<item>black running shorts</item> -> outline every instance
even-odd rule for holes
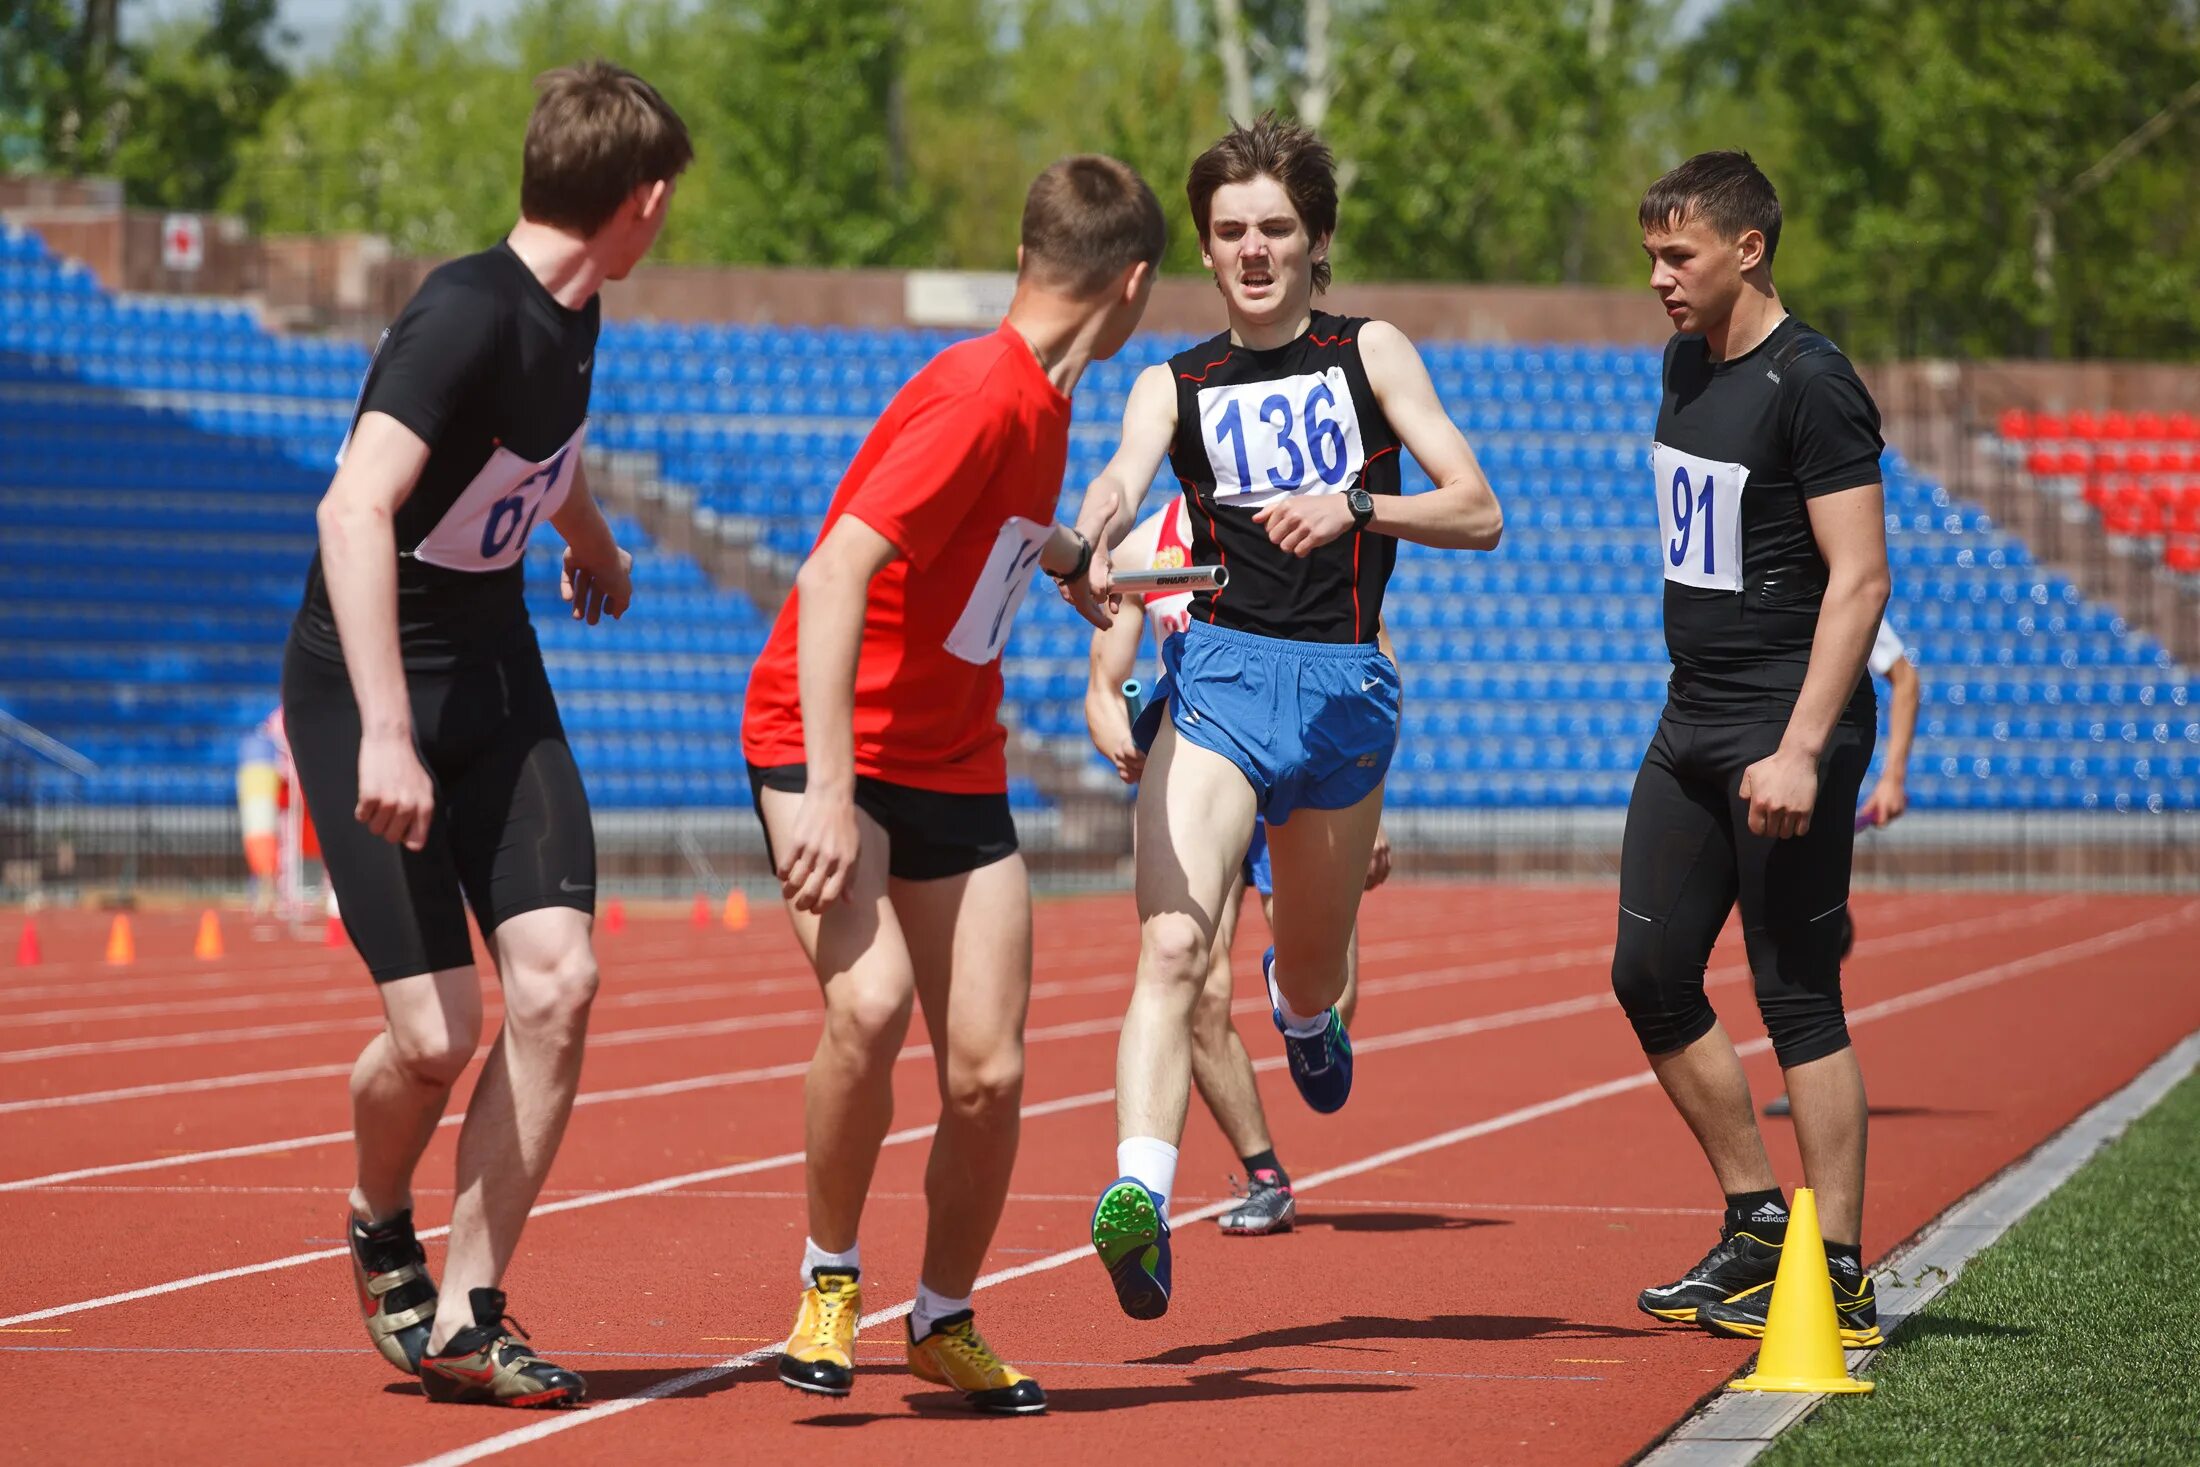
[[[466,919],[469,904],[485,937],[515,915],[551,906],[594,911],[595,852],[589,807],[531,629],[500,657],[443,671],[408,670],[416,746],[438,793],[438,809],[424,848],[416,853],[373,834],[355,818],[362,723],[345,667],[291,643],[285,654],[282,695],[287,736],[347,932],[377,983],[473,964]]]
[[[957,876],[1007,858],[1019,849],[1007,793],[965,794],[926,790],[858,775],[853,798],[857,808],[878,823],[888,836],[888,875],[899,880],[928,881]],[[796,764],[763,767],[748,765],[753,800],[760,823],[764,823],[768,858],[776,871],[768,823],[763,821],[762,790],[799,794],[806,790],[806,765]]]

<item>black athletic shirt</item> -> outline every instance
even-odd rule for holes
[[[1355,529],[1300,559],[1274,546],[1252,514],[1289,495],[1343,493],[1358,483],[1374,495],[1400,493],[1399,442],[1373,395],[1355,338],[1367,320],[1315,312],[1306,333],[1279,348],[1257,351],[1236,345],[1223,333],[1169,359],[1177,388],[1178,427],[1169,457],[1189,503],[1194,564],[1226,566],[1229,585],[1195,597],[1194,616],[1259,635],[1303,641],[1346,643],[1373,641],[1398,547],[1394,537]]]
[[[1666,349],[1653,459],[1660,514],[1665,629],[1672,665],[1667,715],[1693,724],[1786,721],[1802,688],[1828,572],[1811,530],[1805,501],[1819,495],[1879,483],[1882,442],[1877,408],[1848,360],[1833,343],[1790,316],[1750,353],[1714,362],[1701,335],[1675,335]],[[1861,677],[1843,719],[1870,723],[1876,713],[1870,678]]]
[[[521,559],[531,531],[560,508],[579,469],[600,314],[598,298],[575,311],[560,304],[506,243],[447,263],[431,273],[377,346],[354,413],[384,412],[419,435],[432,449],[417,485],[396,513],[398,627],[404,665],[411,670],[441,670],[497,655],[527,623]],[[333,660],[343,657],[317,553],[293,630],[300,647]]]

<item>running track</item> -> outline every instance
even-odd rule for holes
[[[1207,1461],[1257,1447],[1264,1461],[1346,1461],[1374,1441],[1438,1460],[1624,1462],[1745,1361],[1749,1348],[1643,1318],[1632,1294],[1696,1258],[1716,1228],[1711,1181],[1607,995],[1612,895],[1595,889],[1393,885],[1369,898],[1358,1088],[1348,1110],[1325,1121],[1297,1105],[1258,1001],[1239,1004],[1281,1150],[1302,1192],[1302,1229],[1286,1238],[1226,1241],[1199,1220],[1236,1164],[1196,1106],[1180,1174],[1177,1301],[1158,1324],[1125,1321],[1082,1244],[1091,1195],[1112,1175],[1111,1065],[1133,944],[1126,897],[1042,905],[1021,1160],[978,1314],[991,1339],[1049,1387],[1050,1416],[975,1420],[901,1370],[899,1314],[914,1287],[931,1074],[921,1048],[901,1067],[898,1120],[865,1225],[867,1322],[857,1394],[841,1404],[787,1393],[760,1363],[792,1319],[800,1243],[799,1076],[816,1034],[816,1000],[782,918],[770,908],[742,935],[647,919],[601,944],[606,976],[579,1110],[509,1284],[514,1311],[551,1355],[587,1371],[600,1404],[557,1416],[430,1406],[363,1344],[338,1231],[349,1158],[344,1073],[375,1024],[371,991],[350,952],[246,940],[231,919],[229,960],[193,962],[188,916],[140,918],[137,966],[101,964],[102,919],[45,913],[43,966],[0,969],[0,1360],[18,1459],[126,1462],[566,1463],[587,1461],[900,1460],[960,1449],[1093,1463],[1129,1447],[1145,1462]],[[2191,962],[2200,898],[1909,893],[1861,895],[1849,1007],[1876,1109],[1866,1252],[1880,1254],[2200,1026]],[[1713,990],[1764,1098],[1777,1089],[1731,931],[1713,965]],[[445,1127],[422,1170],[422,1224],[446,1216],[454,1128]],[[1791,1186],[1799,1172],[1786,1123],[1766,1123],[1777,1165]],[[1254,917],[1237,955],[1249,975],[1265,937]]]

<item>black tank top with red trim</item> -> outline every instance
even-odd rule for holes
[[[1178,394],[1178,426],[1169,457],[1191,510],[1194,564],[1226,566],[1228,586],[1196,597],[1194,617],[1255,634],[1300,641],[1365,642],[1374,640],[1398,544],[1391,536],[1354,529],[1302,559],[1276,548],[1252,516],[1263,507],[1294,495],[1342,494],[1357,484],[1375,495],[1400,493],[1400,443],[1374,398],[1355,338],[1367,320],[1315,311],[1307,332],[1281,347],[1255,352],[1219,335],[1169,359]]]

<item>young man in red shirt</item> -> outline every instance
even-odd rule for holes
[[[977,1410],[1026,1414],[1046,1407],[1039,1384],[999,1360],[973,1328],[970,1295],[1006,1197],[1017,1146],[1031,955],[1029,888],[1009,810],[998,657],[1035,569],[1063,578],[1086,617],[1102,625],[1087,579],[1093,545],[1052,518],[1065,475],[1071,392],[1088,363],[1115,355],[1137,327],[1164,244],[1164,217],[1150,188],[1125,164],[1089,154],[1054,163],[1031,187],[1023,214],[1017,290],[1000,329],[942,352],[899,392],[848,469],[750,680],[742,735],[756,805],[794,927],[820,978],[827,1014],[805,1092],[809,1232],[800,1274],[806,1290],[778,1371],[796,1389],[846,1396],[860,1305],[857,1224],[893,1108],[892,1077],[915,1001],[923,1004],[944,1105],[927,1172],[928,1230],[907,1348],[918,1377],[960,1390]]]

